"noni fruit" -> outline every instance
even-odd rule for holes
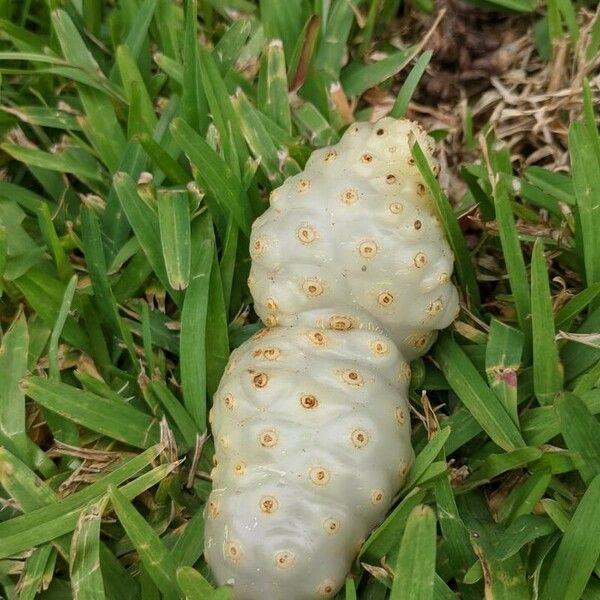
[[[337,145],[313,152],[303,173],[290,178],[271,195],[271,206],[254,224],[249,245],[253,262],[249,282],[256,310],[267,327],[233,352],[213,402],[210,418],[216,449],[212,491],[206,506],[205,556],[218,583],[232,585],[234,598],[241,600],[299,600],[333,597],[343,582],[364,538],[382,520],[404,481],[413,457],[407,391],[410,378],[409,361],[427,351],[437,331],[451,323],[458,309],[457,292],[450,280],[454,261],[430,196],[411,155],[411,145],[417,140],[436,171],[432,141],[419,126],[409,121],[384,118],[375,124],[353,124]]]

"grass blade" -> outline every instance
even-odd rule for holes
[[[485,383],[471,362],[460,347],[453,340],[449,333],[443,332],[432,352],[433,357],[437,361],[449,384],[472,415],[494,442],[507,451],[516,449],[525,445],[520,433],[510,416],[500,401]]]
[[[600,476],[596,476],[590,484],[567,527],[551,565],[541,595],[546,600],[561,600],[580,597],[585,587],[600,554],[600,522],[597,518],[598,505],[600,501]]]
[[[436,519],[433,510],[425,505],[418,505],[409,515],[401,542],[400,549],[394,571],[394,579],[390,596],[390,600],[432,600],[434,596],[434,581],[436,550]]]
[[[23,388],[28,396],[44,407],[74,422],[91,430],[121,441],[137,448],[147,448],[157,443],[160,437],[159,426],[154,418],[124,403],[120,404],[114,401],[62,383],[54,382],[33,375],[22,384]]]
[[[100,534],[102,514],[108,498],[104,498],[97,503],[91,505],[82,511],[74,531],[71,543],[69,568],[70,570],[71,588],[74,600],[101,600],[105,599],[105,594],[100,563]]]
[[[457,274],[466,292],[471,309],[477,311],[480,304],[479,290],[474,269],[461,231],[449,202],[436,179],[422,150],[416,142],[412,151],[417,166],[425,182],[433,196],[437,211],[455,256]]]
[[[111,504],[121,524],[137,551],[150,577],[161,591],[166,600],[178,600],[181,596],[176,579],[176,564],[166,547],[149,524],[120,491],[114,487],[110,487],[109,492]]]
[[[172,288],[183,291],[188,285],[190,276],[191,260],[191,236],[189,196],[187,190],[159,190],[157,194],[158,217],[163,256],[169,282]]]
[[[534,386],[536,396],[542,405],[552,402],[554,395],[563,389],[562,366],[559,359],[557,346],[554,337],[554,325],[548,273],[543,251],[543,242],[539,238],[535,244],[532,257],[531,274],[531,281],[533,352]]]

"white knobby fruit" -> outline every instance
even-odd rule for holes
[[[418,141],[435,171],[432,140],[414,122],[384,118],[376,123],[352,125],[337,145],[313,152],[303,173],[289,179],[271,195],[271,207],[254,223],[250,244],[253,263],[249,281],[257,312],[267,327],[233,352],[213,403],[210,418],[216,449],[212,491],[206,507],[205,557],[218,583],[232,585],[236,600],[300,600],[333,597],[343,582],[362,541],[383,518],[402,485],[413,458],[407,392],[410,376],[409,360],[423,354],[433,342],[436,331],[450,324],[458,309],[457,291],[451,282],[453,256],[436,215],[434,205],[410,153],[412,144]]]

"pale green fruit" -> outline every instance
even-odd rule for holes
[[[266,325],[302,325],[328,327],[327,314],[343,314],[353,318],[356,326],[379,326],[388,332],[408,360],[423,354],[435,339],[434,331],[446,327],[455,317],[458,306],[457,292],[450,280],[453,256],[436,214],[432,199],[411,156],[410,148],[416,139],[436,170],[437,165],[431,155],[434,143],[418,126],[410,121],[385,118],[374,124],[363,123],[351,126],[336,146],[314,151],[303,173],[290,178],[272,194],[270,207],[253,225],[250,248],[253,263],[249,281],[257,312]]]
[[[417,140],[435,169],[432,140],[413,122],[385,118],[376,123],[351,126],[338,145],[314,152],[303,173],[289,179],[272,194],[271,207],[254,223],[251,240],[252,270],[249,281],[257,312],[268,327],[233,353],[214,400],[210,417],[216,452],[212,491],[206,507],[205,555],[218,583],[232,585],[235,600],[303,600],[333,597],[343,582],[362,541],[383,518],[401,487],[413,457],[407,396],[410,373],[408,361],[424,353],[433,342],[436,331],[450,324],[458,309],[457,291],[450,281],[453,259],[430,197],[410,154],[410,145]]]
[[[236,600],[297,600],[332,597],[343,582],[362,541],[382,519],[403,482],[413,457],[410,439],[409,409],[406,397],[411,370],[389,337],[371,331],[328,331],[298,327],[279,327],[265,330],[233,352],[227,371],[215,396],[211,417],[217,463],[213,472],[213,490],[207,502],[205,533],[205,556],[219,584],[233,584]]]

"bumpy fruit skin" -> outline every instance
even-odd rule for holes
[[[457,292],[450,280],[454,260],[434,211],[433,203],[411,158],[410,147],[417,140],[435,169],[432,140],[413,122],[385,118],[376,123],[351,126],[338,145],[313,152],[304,172],[291,178],[272,194],[270,207],[254,224],[250,243],[253,265],[249,283],[257,312],[267,327],[233,352],[214,400],[210,418],[216,448],[213,489],[206,506],[205,556],[219,584],[231,584],[236,600],[303,600],[333,597],[342,584],[361,543],[382,519],[404,481],[413,458],[407,392],[410,376],[408,361],[424,353],[433,342],[436,331],[450,324],[458,308]]]

